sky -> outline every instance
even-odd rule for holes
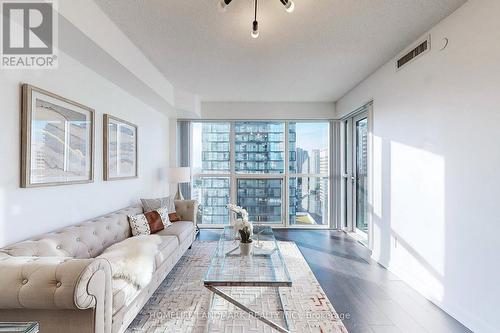
[[[297,147],[306,150],[310,152],[314,149],[319,149],[328,148],[329,134],[329,123],[296,123],[297,141]]]

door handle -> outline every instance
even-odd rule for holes
[[[342,177],[346,179],[350,179],[353,183],[354,182],[358,179],[357,178],[349,174],[342,174]]]

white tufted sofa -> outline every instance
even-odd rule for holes
[[[107,215],[18,243],[9,246],[0,250],[0,321],[39,321],[41,333],[74,332],[89,332],[108,333],[123,332],[195,239],[196,214],[198,205],[196,201],[184,200],[175,202],[176,210],[182,220],[159,232],[162,240],[155,258],[155,270],[152,280],[148,286],[139,290],[123,280],[113,279],[109,262],[101,258],[94,258],[101,254],[104,249],[131,236],[127,215],[142,213],[142,207],[129,207]]]

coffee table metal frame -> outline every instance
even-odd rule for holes
[[[204,280],[204,286],[212,292],[211,309],[216,295],[230,303],[271,327],[280,332],[286,333],[290,333],[288,320],[286,312],[283,306],[283,302],[280,290],[281,287],[292,287],[292,283],[285,263],[270,227],[260,227],[253,231],[256,236],[255,243],[259,243],[259,236],[266,232],[267,241],[274,241],[275,245],[273,249],[267,252],[255,253],[251,256],[260,260],[267,258],[271,258],[274,254],[281,261],[282,267],[285,277],[280,279],[274,279],[250,280],[211,279],[209,274],[213,263],[217,256],[223,256],[217,251],[221,251],[220,242],[228,242],[226,237],[231,227],[226,227],[219,241],[218,247],[212,257],[212,261]],[[254,310],[243,304],[230,295],[221,290],[220,287],[267,287],[276,288],[279,302],[279,311],[283,311],[284,327],[267,318],[262,314]],[[238,249],[238,245],[235,248],[223,254],[227,257],[237,257],[240,255],[235,253]],[[273,270],[276,268],[270,263],[269,268]]]

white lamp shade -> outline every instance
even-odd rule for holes
[[[173,168],[169,168],[168,173],[168,178],[169,182],[176,183],[186,183],[191,181],[191,168],[189,167],[177,167]]]

